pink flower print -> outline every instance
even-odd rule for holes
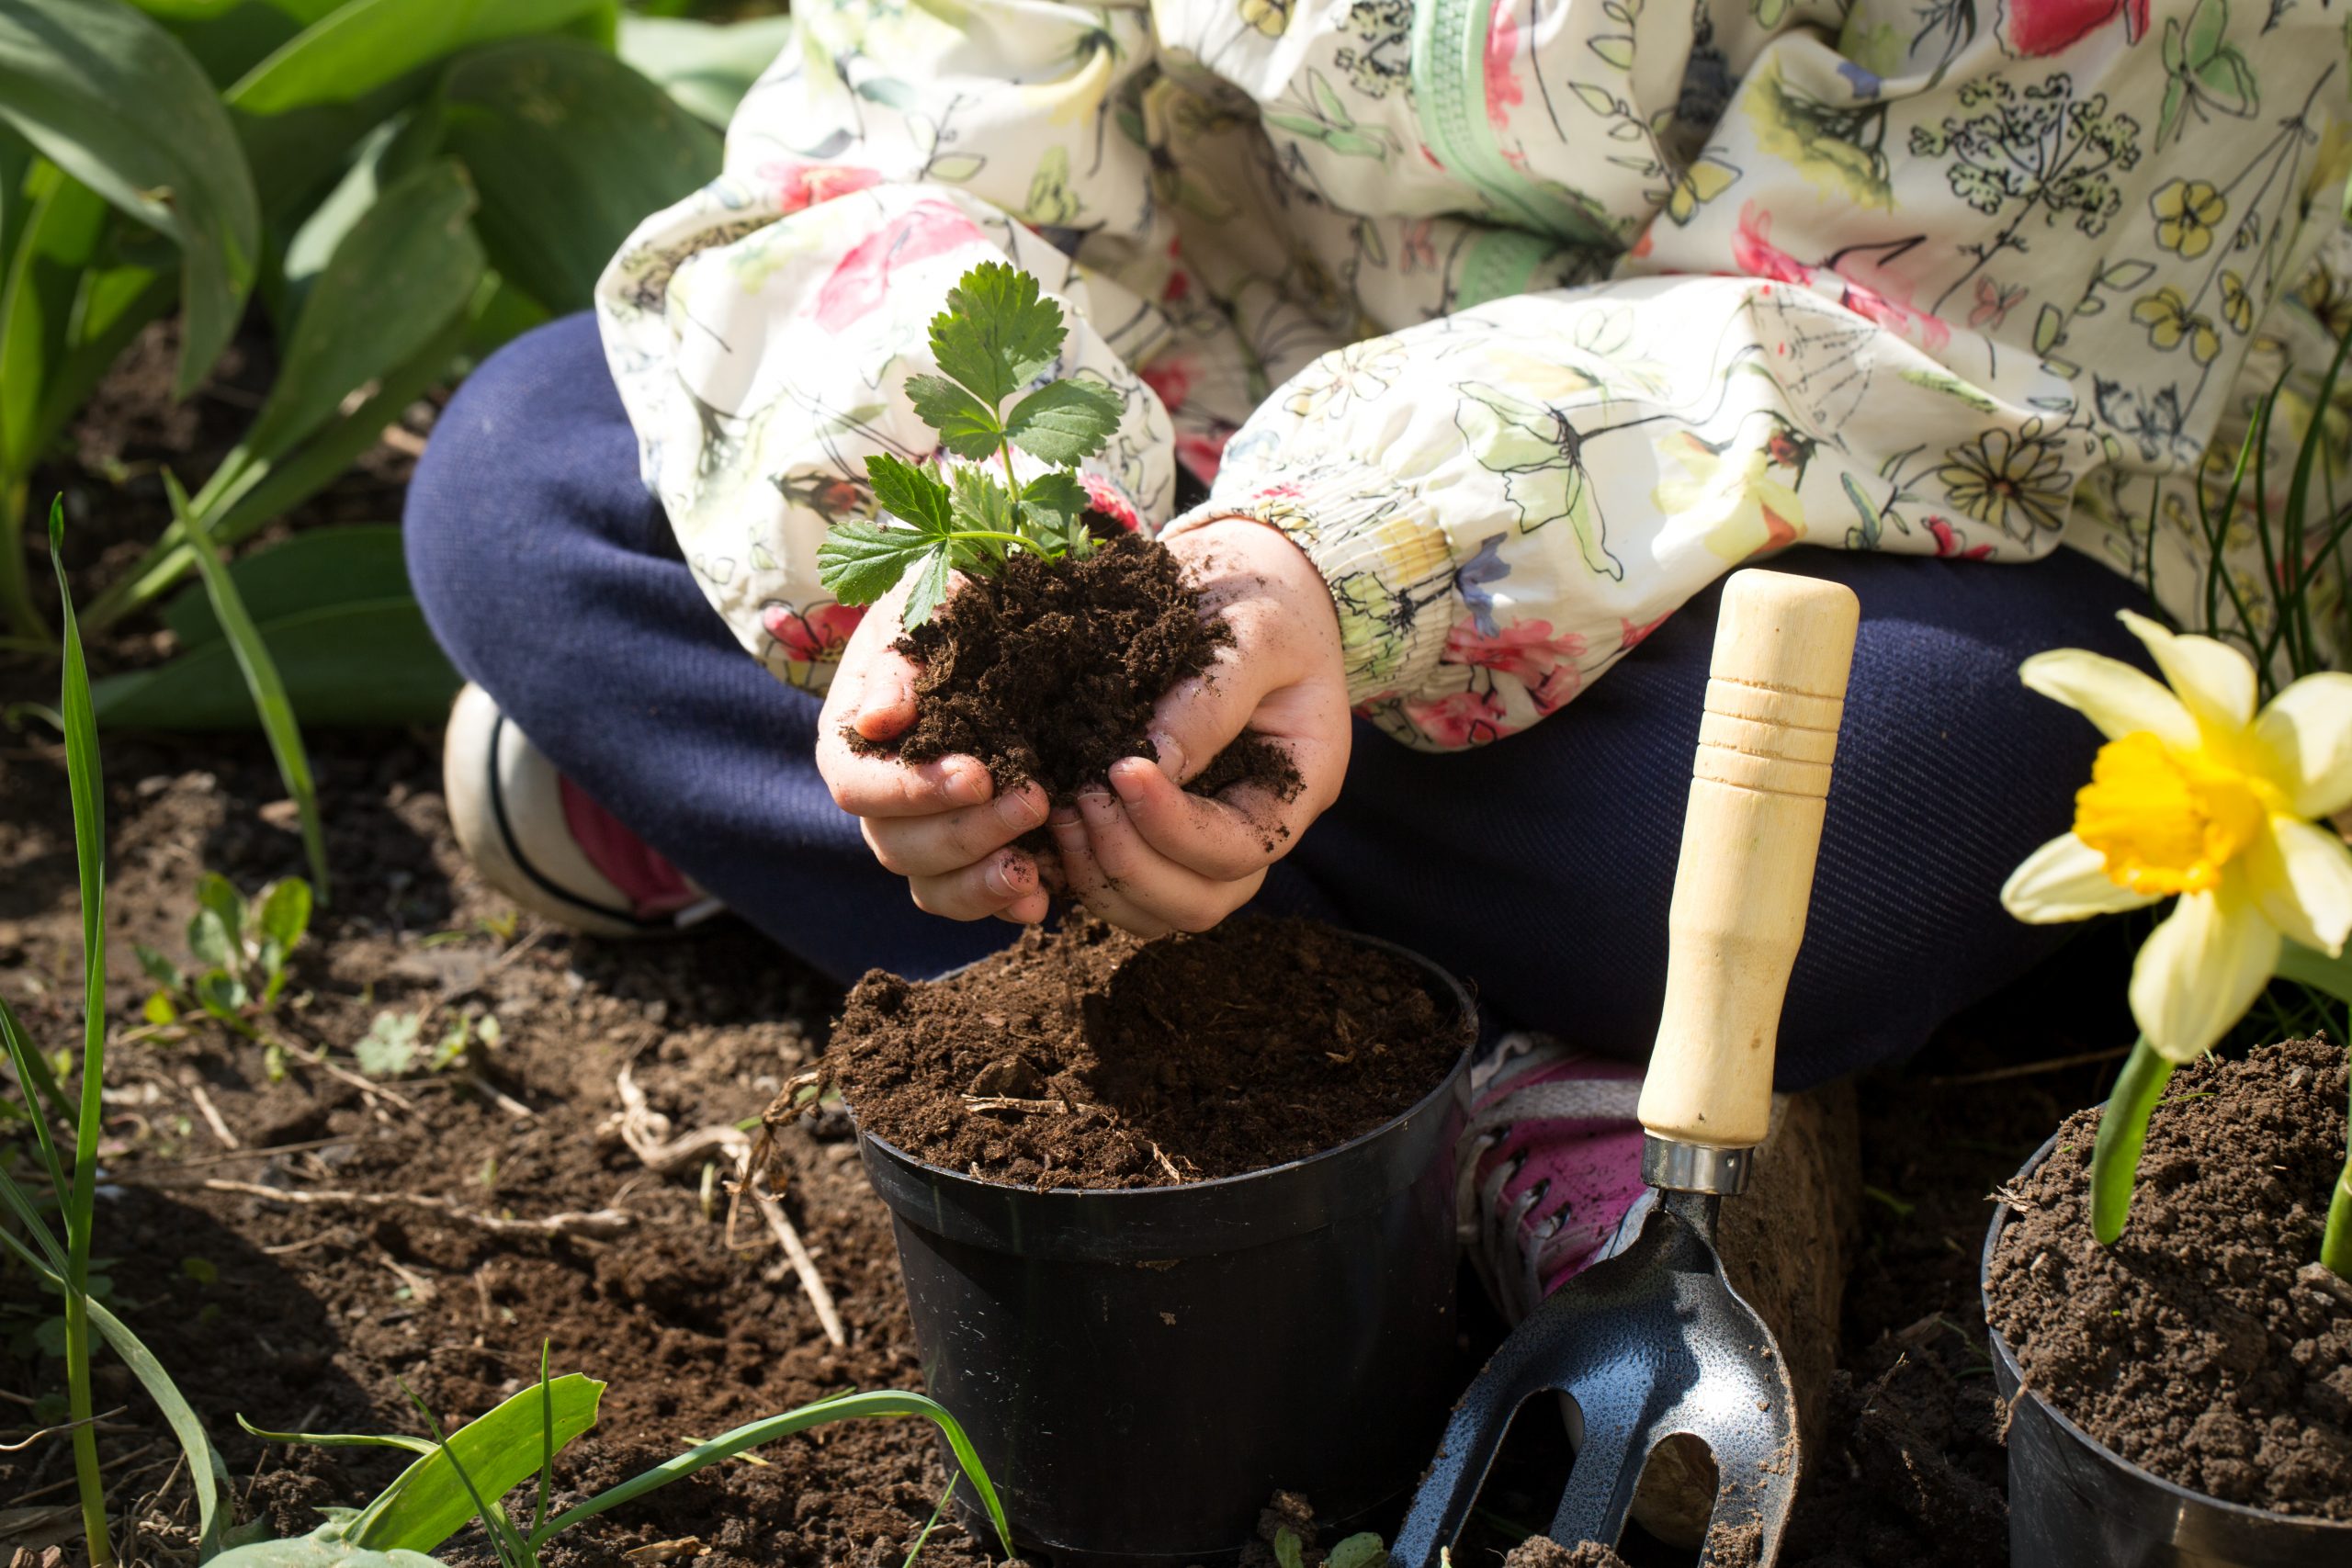
[[[1910,285],[1878,269],[1875,283],[1860,282],[1854,275],[1863,269],[1860,262],[1842,263],[1838,273],[1843,282],[1841,303],[1860,315],[1934,351],[1949,345],[1950,328],[1934,315],[1913,309],[1909,303]]]
[[[1408,700],[1400,705],[1403,713],[1420,733],[1442,747],[1457,748],[1485,744],[1513,733],[1513,727],[1507,722],[1500,702],[1491,692],[1462,691],[1435,700]]]
[[[882,302],[894,269],[984,240],[981,230],[960,211],[944,201],[922,201],[850,250],[818,292],[814,313],[819,323],[829,333],[838,333],[867,315]]]
[[[1935,540],[1937,557],[1978,560],[1989,558],[1993,547],[1989,544],[1980,545],[1962,550],[1960,547],[1956,531],[1945,518],[1930,515],[1924,520],[1925,526]]]
[[[2056,55],[2120,15],[2124,22],[2127,43],[2137,43],[2146,33],[2149,21],[2149,0],[2002,0],[2002,32],[2009,51],[2019,57],[2035,58]]]
[[[1427,219],[1419,219],[1403,224],[1400,239],[1400,272],[1408,276],[1420,271],[1436,272],[1439,265],[1434,243],[1433,220]]]
[[[1485,54],[1486,107],[1490,123],[1498,130],[1507,128],[1510,110],[1524,102],[1524,89],[1512,72],[1512,62],[1518,49],[1518,30],[1511,6],[1500,4],[1495,7],[1486,40]]]
[[[1139,517],[1133,504],[1113,481],[1096,473],[1081,472],[1079,478],[1087,494],[1089,508],[1111,518],[1129,532],[1138,531],[1141,525]]]
[[[1176,353],[1160,355],[1148,366],[1138,368],[1136,374],[1159,397],[1164,407],[1172,412],[1182,407],[1188,397],[1196,367],[1195,362],[1189,354]]]
[[[1479,631],[1475,618],[1464,620],[1450,628],[1442,660],[1487,669],[1520,680],[1540,713],[1547,714],[1575,696],[1582,684],[1577,660],[1587,651],[1587,640],[1577,633],[1554,634],[1548,621],[1522,621],[1503,626],[1491,637]]]
[[[1621,651],[1632,650],[1659,627],[1670,615],[1670,612],[1646,623],[1637,624],[1625,617],[1621,617]]]
[[[793,663],[813,663],[838,660],[865,613],[864,609],[828,602],[813,605],[804,612],[785,602],[777,601],[762,607],[762,624]]]
[[[1736,228],[1733,244],[1733,263],[1741,274],[1770,281],[1810,285],[1815,271],[1793,257],[1771,244],[1769,237],[1773,216],[1751,200],[1743,206]]]
[[[871,168],[775,160],[757,166],[754,175],[773,186],[781,214],[788,216],[834,197],[870,187],[882,180],[879,172]]]

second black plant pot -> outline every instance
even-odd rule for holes
[[[962,1422],[1002,1495],[1024,1555],[1061,1567],[1230,1562],[1275,1488],[1301,1491],[1325,1518],[1355,1519],[1405,1493],[1426,1460],[1453,1393],[1455,1239],[1453,1160],[1466,1052],[1426,1098],[1385,1125],[1310,1158],[1220,1180],[1129,1190],[1035,1190],[983,1180],[922,1162],[861,1131],[860,1148],[869,1179],[890,1210],[927,1389]],[[1424,959],[1373,942],[1413,962],[1469,1043],[1476,1010],[1460,985]]]
[[[2224,1502],[2163,1479],[2119,1456],[2026,1386],[2014,1354],[1997,1329],[1987,1326],[1997,1388],[2010,1413],[2007,1430],[2010,1558],[2016,1568],[2343,1568],[2352,1562],[2352,1524],[2287,1515]],[[1989,1318],[1991,1273],[1996,1247],[2014,1213],[2006,1201],[1996,1209],[1980,1262],[1980,1289]],[[2046,1159],[2058,1141],[2053,1134],[2013,1179],[2020,1182]]]

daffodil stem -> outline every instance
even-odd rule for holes
[[[2352,1280],[2352,1111],[2347,1111],[2347,1160],[2335,1183],[2329,1206],[2321,1247],[2320,1263],[2339,1277]]]
[[[2098,1128],[2090,1168],[2091,1211],[2094,1234],[2100,1245],[2113,1245],[2124,1229],[2150,1118],[2174,1070],[2174,1064],[2158,1054],[2143,1035],[2135,1043],[2109,1098]]]

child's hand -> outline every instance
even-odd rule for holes
[[[1235,519],[1203,525],[1167,541],[1203,593],[1204,608],[1229,626],[1235,637],[1207,671],[1173,688],[1159,704],[1150,728],[1159,762],[1129,758],[1112,766],[1109,789],[1081,791],[1078,806],[1055,811],[1052,828],[1068,891],[1103,919],[1144,936],[1209,928],[1248,900],[1308,824],[1337,798],[1346,770],[1351,735],[1337,618],[1326,583],[1304,553],[1279,532],[1258,523]],[[1286,803],[1261,785],[1237,785],[1212,800],[1180,788],[1247,727],[1282,746],[1300,774],[1302,788]]]
[[[861,755],[851,749],[842,731],[850,726],[868,740],[886,741],[914,722],[916,666],[894,649],[910,578],[871,606],[847,645],[819,718],[817,762],[837,805],[860,818],[864,839],[886,869],[907,879],[916,906],[933,914],[967,921],[995,915],[1024,924],[1043,919],[1049,905],[1033,857],[1008,845],[1047,819],[1045,794],[1035,783],[998,798],[987,769],[974,757],[956,756],[912,765],[888,755]]]

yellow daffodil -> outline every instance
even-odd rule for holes
[[[2028,687],[2082,712],[2108,739],[2077,800],[2074,829],[2040,848],[2007,880],[2002,902],[2016,918],[2036,924],[2076,919],[2177,897],[2177,905],[2139,952],[2129,990],[2132,1014],[2153,1048],[2175,1063],[2192,1060],[2211,1048],[2250,1006],[2276,970],[2283,938],[2335,956],[2352,930],[2352,852],[2334,830],[2314,822],[2352,806],[2352,674],[2325,672],[2299,679],[2256,713],[2256,671],[2244,654],[2211,637],[2178,635],[2128,611],[2120,617],[2152,654],[2168,686],[2120,661],[2082,649],[2057,649],[2028,659],[2019,671]]]

